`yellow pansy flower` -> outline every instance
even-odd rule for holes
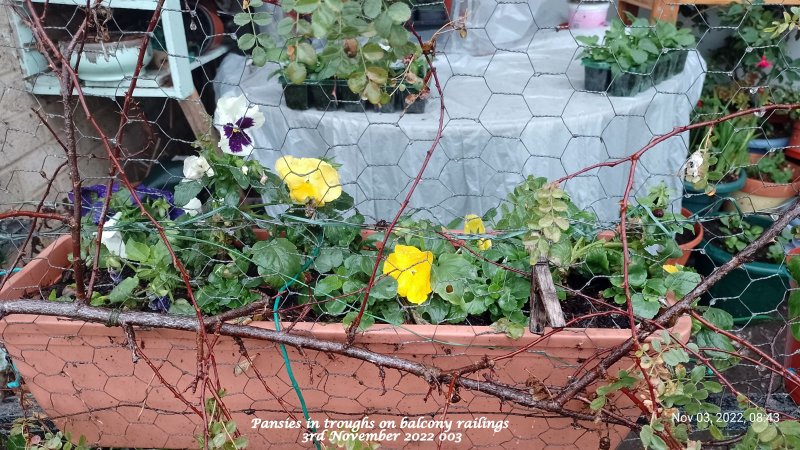
[[[482,220],[479,216],[472,214],[468,214],[465,219],[464,233],[469,234],[484,234],[486,230]],[[482,238],[478,240],[478,248],[481,250],[488,250],[492,245],[492,240]]]
[[[315,158],[297,158],[290,156],[283,156],[276,161],[275,169],[289,189],[292,201],[299,204],[305,204],[312,200],[319,206],[324,206],[324,204],[335,200],[341,196],[342,190],[338,173],[335,168],[323,160]]]
[[[394,251],[386,260],[383,267],[383,273],[396,279],[398,284],[398,294],[414,304],[421,304],[425,302],[432,291],[431,282],[431,272],[433,260],[433,254],[428,251],[422,251],[413,246],[397,245]]]
[[[664,271],[665,271],[670,274],[676,273],[680,271],[680,269],[675,265],[663,265],[662,267]]]

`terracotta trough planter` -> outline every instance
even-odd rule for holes
[[[790,162],[790,165],[794,175],[792,183],[773,183],[765,182],[757,178],[747,178],[742,188],[733,194],[737,204],[742,213],[752,213],[774,209],[782,205],[800,193],[800,166]],[[755,164],[765,155],[757,154],[750,154],[750,160],[751,164]]]
[[[162,385],[145,362],[133,363],[121,329],[97,324],[32,315],[14,315],[0,322],[2,339],[29,388],[49,416],[61,428],[105,447],[196,448],[194,435],[201,433],[201,422]],[[436,443],[420,440],[420,433],[438,434],[440,429],[400,429],[402,418],[441,418],[445,402],[435,391],[426,399],[430,386],[421,379],[389,369],[383,371],[371,364],[319,351],[288,349],[294,373],[302,389],[312,418],[323,426],[325,420],[358,420],[367,415],[376,425],[370,431],[380,432],[380,420],[391,420],[396,426],[383,429],[388,433],[400,433],[395,441],[382,441],[383,448],[436,448]],[[460,401],[449,406],[447,418],[455,421],[490,420],[499,423],[498,429],[455,427],[450,432],[460,433],[461,443],[445,442],[442,448],[485,448],[528,449],[551,448],[598,449],[607,438],[613,450],[628,433],[628,429],[557,417],[500,402],[497,398],[461,390]],[[357,337],[356,344],[374,351],[453,369],[510,352],[538,339],[530,333],[515,341],[482,326],[376,325]],[[499,381],[523,389],[535,378],[551,385],[564,385],[586,359],[631,337],[629,330],[597,329],[566,329],[516,357],[498,362],[493,372]],[[253,420],[285,420],[289,416],[266,390],[251,369],[235,376],[234,369],[241,360],[236,343],[222,336],[214,349],[222,386],[229,391],[225,401],[254,450],[310,448],[310,444],[301,442],[304,430],[295,428],[252,429]],[[195,369],[195,333],[178,331],[136,329],[138,342],[166,379],[183,392],[193,380]],[[5,285],[0,299],[13,299],[53,283],[68,264],[69,236],[60,238]],[[244,340],[269,388],[289,405],[295,417],[303,418],[275,344],[261,341]],[[340,341],[346,340],[342,324],[299,323],[291,332]],[[626,397],[608,400],[634,419],[640,414]],[[682,317],[672,331],[688,341],[691,324],[689,317]],[[609,373],[630,367],[631,361],[623,358]],[[255,322],[254,326],[272,328],[271,322]],[[582,407],[575,401],[570,407]]]
[[[693,225],[694,238],[690,241],[679,245],[679,247],[683,253],[681,257],[673,259],[667,260],[667,264],[677,264],[683,266],[687,263],[692,251],[699,245],[703,238],[704,234],[704,230],[702,226],[699,222],[695,222]],[[684,217],[689,218],[694,214],[689,210],[683,207],[681,212]]]

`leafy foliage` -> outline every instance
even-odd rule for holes
[[[646,19],[636,18],[628,13],[631,25],[627,26],[619,19],[613,20],[610,26],[606,31],[601,46],[599,37],[595,35],[583,36],[576,36],[576,40],[585,46],[579,57],[597,62],[609,64],[615,76],[623,72],[630,72],[644,74],[650,73],[661,55],[671,50],[680,50],[694,47],[695,39],[690,29],[677,29],[674,24],[658,21],[655,27],[651,27]]]
[[[747,168],[747,173],[750,178],[759,179],[768,182],[783,184],[792,182],[795,177],[792,168],[786,159],[784,152],[778,151],[776,152],[771,152],[759,159],[756,164]]]

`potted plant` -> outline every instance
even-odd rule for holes
[[[683,72],[689,52],[696,48],[696,40],[691,28],[678,28],[671,22],[658,20],[655,24],[655,28],[653,32],[657,47],[661,49],[661,54],[657,63],[655,73],[655,83],[659,83],[675,75]]]
[[[343,192],[335,164],[321,159],[282,157],[271,170],[241,157],[249,147],[230,140],[220,143],[221,155],[208,147],[184,164],[184,181],[176,186],[173,202],[163,198],[145,199],[144,207],[168,230],[169,241],[191,276],[195,300],[205,315],[246,307],[268,295],[274,308],[291,316],[262,316],[254,309],[257,326],[277,330],[282,320],[293,320],[293,335],[306,334],[343,342],[375,263],[380,234],[362,235],[363,217],[352,209],[352,199]],[[470,365],[476,358],[503,354],[539,339],[528,331],[525,310],[532,287],[524,275],[545,251],[556,264],[554,276],[571,276],[571,267],[585,275],[602,274],[606,298],[619,301],[622,260],[621,243],[598,240],[585,232],[587,213],[577,210],[563,191],[543,179],[528,178],[501,205],[496,223],[509,230],[521,223],[528,224],[525,236],[486,233],[482,218],[468,215],[457,238],[436,224],[406,217],[391,235],[355,344],[372,350],[387,350],[431,363],[449,350],[448,367]],[[132,363],[123,331],[103,325],[16,314],[1,323],[4,342],[33,394],[61,428],[108,446],[190,448],[205,424],[163,386],[154,383],[150,366]],[[393,370],[364,365],[354,369],[351,359],[287,348],[287,359],[275,344],[245,338],[243,344],[257,359],[244,359],[235,340],[222,337],[216,341],[215,359],[228,407],[255,449],[280,442],[298,442],[305,431],[286,427],[265,432],[242,425],[257,420],[286,420],[287,414],[301,415],[300,407],[289,394],[294,383],[281,368],[290,360],[313,421],[370,411],[372,419],[395,419],[441,413],[444,401],[426,395],[430,386],[422,379],[407,380]],[[101,267],[91,304],[180,316],[193,313],[184,284],[162,241],[152,232],[124,189],[113,195],[103,233],[97,233],[92,214],[84,216],[85,249],[72,257],[70,237],[62,237],[7,283],[0,295],[5,300],[33,294],[54,301],[72,301],[70,259],[76,256]],[[568,379],[581,360],[629,338],[631,330],[592,328],[580,323],[540,341],[535,350],[496,363],[494,371],[507,385],[524,384],[533,377],[553,383]],[[676,254],[675,244],[654,250],[650,246],[667,239],[644,220],[632,234],[634,307],[642,317],[652,317],[665,303],[669,290],[681,297],[698,283],[695,273],[662,268],[660,262]],[[170,384],[185,392],[196,366],[196,334],[191,331],[137,329],[137,340]],[[587,422],[574,436],[565,433],[573,418],[542,420],[541,427],[558,429],[557,442],[572,442],[575,447],[618,443],[628,431]],[[466,432],[473,443],[497,439],[498,432],[549,440],[527,417],[487,412],[484,416],[499,423],[496,433]],[[287,205],[287,212],[277,219],[238,205],[243,190],[257,190],[268,203]],[[452,415],[481,408],[496,411],[496,398],[462,391],[461,401],[447,406]],[[220,127],[259,121],[258,113],[244,103],[240,111],[226,111]],[[266,375],[290,414],[264,398],[264,387],[250,367]],[[685,343],[691,326],[688,318],[682,318],[672,331]],[[623,412],[632,404],[625,395],[614,406]],[[571,291],[562,290],[562,296],[581,299]],[[241,102],[224,100],[220,102],[233,108]],[[557,358],[566,364],[551,365],[548,358]],[[158,433],[162,426],[181,433]],[[176,206],[185,214],[169,217]],[[267,233],[254,233],[254,226],[263,227]],[[580,317],[580,308],[567,317]],[[628,364],[624,359],[613,370]]]
[[[746,168],[748,176],[742,188],[737,192],[733,193],[732,197],[736,200],[736,209],[746,213],[750,213],[771,210],[778,208],[797,195],[800,190],[800,167],[786,160],[785,153],[777,151],[765,155],[757,154],[750,154],[751,165]]]
[[[88,40],[83,45],[80,54],[80,61],[78,65],[78,52],[71,54],[70,65],[74,67],[78,66],[77,74],[80,79],[86,81],[120,81],[132,76],[137,65],[139,54],[145,36],[141,33],[114,32],[96,36],[94,40]],[[152,45],[149,41],[144,54],[142,67],[146,67],[152,59],[153,55]]]
[[[585,89],[591,91],[606,91],[613,96],[628,96],[635,95],[651,86],[653,82],[658,83],[683,70],[688,49],[692,48],[695,40],[689,29],[678,30],[675,25],[659,22],[654,30],[645,19],[638,19],[630,15],[628,17],[632,24],[627,27],[621,20],[615,19],[605,34],[601,45],[598,36],[577,36],[576,40],[585,47],[579,56],[585,69]]]
[[[392,102],[393,96],[387,93],[387,88],[392,85],[389,74],[391,66],[409,54],[414,54],[420,46],[410,42],[410,34],[402,25],[411,18],[411,10],[407,4],[402,2],[390,3],[379,0],[362,4],[353,2],[337,6],[325,3],[303,4],[286,6],[287,15],[278,25],[278,31],[286,41],[285,52],[280,53],[283,79],[294,85],[308,84],[310,102],[319,110],[337,109],[340,105],[347,111],[363,111],[362,99],[374,105],[386,105]],[[242,22],[256,20],[243,17]],[[312,40],[320,40],[313,44]]]
[[[785,152],[788,157],[796,161],[800,161],[800,111],[795,109],[788,112],[788,116],[791,121],[791,132],[788,140],[778,142],[780,147],[785,147]],[[773,90],[773,99],[774,103],[793,104],[800,103],[800,94],[794,89],[782,89]]]
[[[614,96],[633,96],[649,87],[650,76],[661,51],[652,40],[646,20],[636,19],[629,28],[620,20],[614,19],[603,37],[603,45],[599,44],[599,37],[594,35],[588,36],[577,36],[576,40],[585,47],[579,56],[585,69],[585,90],[606,92]]]
[[[712,214],[720,209],[727,196],[741,189],[746,181],[747,175],[744,168],[749,162],[747,146],[752,137],[756,117],[750,116],[723,122],[709,128],[693,130],[690,141],[690,148],[696,149],[684,168],[684,191],[683,206],[695,214]],[[720,99],[714,98],[704,99],[704,107],[710,103],[718,103]]]
[[[793,248],[786,253],[786,266],[787,270],[790,275],[790,290],[788,300],[788,313],[787,320],[789,324],[786,334],[786,345],[784,366],[796,373],[800,368],[800,291],[798,291],[798,280],[800,280],[800,258],[796,258],[800,253],[800,248]],[[786,391],[796,403],[800,404],[800,387],[794,382],[789,379],[784,379],[785,387]]]
[[[784,246],[792,238],[787,230],[777,241],[757,255],[756,261],[746,263],[729,274],[711,288],[704,301],[731,314],[737,323],[764,317],[775,310],[783,298],[789,282],[789,277],[784,265]],[[737,214],[722,216],[715,220],[704,223],[705,230],[705,238],[699,246],[707,257],[698,257],[696,264],[698,272],[704,275],[710,274],[718,267],[731,259],[734,254],[759,237],[772,222],[768,217],[756,215],[742,216]]]

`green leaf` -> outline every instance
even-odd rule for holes
[[[395,298],[397,294],[398,285],[396,280],[392,277],[386,276],[374,283],[369,296],[379,299],[388,299]]]
[[[699,274],[692,272],[681,271],[668,274],[665,279],[665,285],[668,291],[670,291],[674,293],[677,299],[680,299],[693,290],[701,281],[701,277]]]
[[[689,357],[687,353],[681,349],[677,348],[673,348],[668,350],[661,355],[664,362],[668,365],[673,367],[679,364],[689,362]]]
[[[631,296],[634,314],[642,318],[651,319],[657,314],[661,306],[657,297],[646,296],[640,293],[636,293]]]
[[[279,21],[277,28],[278,33],[283,36],[286,36],[291,34],[294,27],[294,21],[292,17],[285,17]]]
[[[327,247],[321,249],[319,254],[314,261],[314,268],[320,273],[326,273],[342,265],[344,256],[343,251],[338,248]]]
[[[193,306],[185,299],[176,299],[171,305],[169,310],[169,314],[182,315],[195,315],[195,311]]]
[[[509,338],[514,339],[518,339],[524,335],[525,329],[525,324],[522,324],[515,322],[510,321],[508,318],[502,318],[495,322],[490,326],[498,332],[504,332]]]
[[[332,275],[320,279],[314,288],[314,296],[327,296],[336,291],[342,288],[344,281],[342,277],[336,275]]]
[[[312,67],[316,65],[318,61],[317,55],[315,50],[311,44],[304,42],[297,45],[296,50],[296,55],[297,61],[303,64],[308,67]]]
[[[647,268],[644,264],[640,263],[634,263],[629,266],[628,276],[628,280],[631,287],[640,287],[644,286],[647,280]]]
[[[641,64],[645,63],[648,59],[648,55],[645,51],[638,49],[631,49],[630,51],[630,55],[633,60],[636,64]]]
[[[266,26],[272,22],[272,17],[270,13],[264,12],[260,12],[252,15],[252,21],[258,25],[262,26]]]
[[[643,50],[649,53],[656,55],[661,52],[657,45],[650,39],[644,38],[639,41],[639,47]]]
[[[609,272],[609,262],[606,250],[601,248],[594,248],[587,253],[585,261],[588,266],[590,271],[594,274],[604,274]]]
[[[596,411],[604,407],[606,403],[606,397],[604,396],[597,396],[590,404],[590,408],[595,411]],[[645,431],[643,426],[642,433],[646,432]]]
[[[703,318],[709,322],[716,327],[722,330],[729,330],[733,328],[734,323],[733,318],[731,314],[723,310],[716,308],[710,307],[703,313]]]
[[[238,26],[243,26],[249,24],[251,21],[251,16],[250,14],[245,12],[241,12],[234,15],[234,20],[233,18],[234,23]]]
[[[174,192],[174,201],[176,206],[180,207],[187,204],[200,193],[203,188],[202,182],[195,180],[191,181],[178,183],[175,187]]]
[[[416,308],[420,314],[427,314],[431,323],[436,324],[442,323],[447,317],[451,308],[451,305],[435,295],[431,300]]]
[[[791,257],[788,261],[787,266],[789,273],[795,281],[800,282],[800,256],[795,257]]]
[[[302,265],[300,256],[297,247],[286,238],[279,238],[268,241],[261,241],[256,243],[250,250],[250,256],[256,264],[258,269],[258,273],[264,278],[266,284],[274,288],[279,288],[293,277],[298,276]]]
[[[363,12],[365,16],[369,19],[374,19],[381,13],[382,5],[382,0],[365,0],[363,6]]]
[[[457,304],[463,303],[463,297],[468,281],[477,277],[477,268],[470,263],[464,256],[453,253],[445,253],[440,256],[432,268],[431,275],[431,284],[433,291],[444,299],[452,303]]]
[[[384,68],[375,66],[371,66],[367,68],[366,73],[368,80],[379,85],[382,85],[386,83],[388,78],[388,71]]]
[[[112,289],[108,296],[110,303],[122,303],[130,298],[134,291],[139,286],[139,280],[137,276],[133,276],[125,279]]]
[[[319,5],[319,0],[296,0],[294,10],[301,14],[308,14],[312,13],[316,10]]]
[[[355,93],[361,93],[365,88],[367,84],[367,80],[366,76],[364,72],[357,72],[348,77],[348,86],[351,91]]]
[[[134,261],[141,262],[145,262],[149,259],[150,255],[150,247],[146,244],[129,239],[126,245],[126,249],[127,259]]]
[[[378,44],[374,42],[370,42],[363,46],[362,51],[363,56],[366,60],[371,62],[380,61],[384,57],[385,53],[382,48]]]
[[[237,41],[238,47],[242,50],[248,50],[254,47],[256,43],[256,38],[254,34],[250,33],[247,33],[240,36]]]
[[[800,422],[796,421],[788,420],[784,420],[786,421],[781,421],[776,424],[778,428],[783,434],[790,435],[800,435]]]
[[[407,4],[401,2],[397,2],[392,4],[387,11],[390,17],[394,22],[399,23],[404,23],[411,18],[411,10]]]
[[[286,66],[285,71],[285,75],[288,81],[294,84],[302,84],[306,80],[307,74],[307,70],[305,66],[297,62],[292,62]]]
[[[257,67],[262,67],[266,64],[267,60],[267,52],[261,47],[256,47],[252,53],[252,58],[253,64]]]

